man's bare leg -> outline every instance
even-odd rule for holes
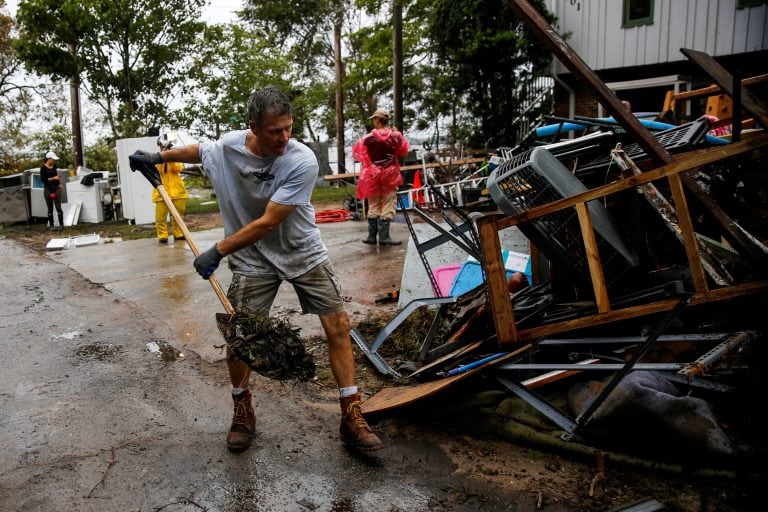
[[[383,443],[372,431],[362,415],[360,393],[356,391],[354,357],[350,335],[350,326],[348,318],[345,312],[320,316],[321,323],[328,339],[329,359],[331,369],[341,393],[340,400],[342,415],[340,430],[341,438],[343,442],[361,451],[373,451],[383,448]],[[344,393],[351,388],[355,391],[350,394]]]

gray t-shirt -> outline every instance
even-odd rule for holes
[[[253,276],[276,275],[283,279],[290,279],[304,274],[328,258],[328,251],[321,239],[319,229],[315,223],[315,213],[310,201],[312,192],[319,170],[318,162],[312,150],[303,144],[291,139],[283,156],[261,157],[253,155],[245,146],[247,130],[228,132],[216,142],[200,144],[200,156],[204,172],[211,181],[218,199],[226,237],[231,235],[263,215],[270,200],[283,205],[295,205],[296,209],[272,231],[252,245],[227,256],[231,271]]]

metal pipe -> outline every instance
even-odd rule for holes
[[[699,357],[696,361],[685,364],[678,373],[685,376],[690,381],[694,376],[706,373],[716,366],[721,359],[734,351],[752,339],[755,335],[754,330],[735,333],[724,341],[705,354]]]

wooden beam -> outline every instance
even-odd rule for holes
[[[733,75],[724,68],[710,56],[703,52],[685,48],[679,49],[686,57],[697,65],[706,73],[726,92],[732,97],[736,94],[740,94],[741,99],[740,103],[743,108],[757,119],[763,127],[768,127],[768,107],[761,101],[746,89],[743,84],[739,86],[739,91],[735,91]],[[738,105],[734,105],[734,113],[739,109]]]
[[[518,337],[511,300],[507,285],[506,272],[502,259],[500,242],[498,232],[493,223],[482,218],[477,220],[477,225],[483,259],[483,264],[487,273],[486,280],[489,296],[489,304],[496,331],[497,339],[500,347],[504,347],[518,341]]]
[[[679,173],[668,176],[674,206],[675,206],[678,223],[681,229],[681,233],[695,290],[697,292],[706,292],[708,288],[699,251],[698,243],[680,178]]]
[[[717,85],[713,85],[711,86],[690,91],[684,91],[673,96],[674,102],[685,101],[702,97],[706,97],[721,94],[727,92]],[[741,81],[743,86],[747,86],[768,81],[768,74],[763,74],[753,77],[747,78]]]
[[[520,347],[507,354],[468,371],[451,376],[415,385],[385,388],[380,391],[361,404],[362,411],[365,415],[377,413],[407,405],[421,399],[432,395],[458,382],[531,349],[534,345],[528,344]]]
[[[610,303],[608,295],[595,235],[587,205],[583,202],[576,205],[577,213],[585,248],[591,280],[598,312],[603,313],[610,311]]]
[[[509,0],[509,4],[515,13],[528,27],[555,55],[573,74],[575,78],[581,82],[590,90],[596,94],[600,102],[617,121],[637,142],[657,165],[661,165],[672,162],[672,157],[653,135],[640,122],[634,115],[625,108],[615,93],[608,88],[605,84],[572,49],[527,0]]]
[[[542,337],[626,320],[652,314],[662,313],[670,310],[679,302],[679,298],[670,298],[650,303],[611,311],[607,313],[590,315],[576,319],[518,330],[520,341],[533,340]],[[694,294],[689,306],[698,305],[727,300],[753,295],[768,293],[768,280],[716,289]]]

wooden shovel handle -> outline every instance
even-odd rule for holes
[[[176,223],[181,229],[186,241],[196,258],[200,253],[199,248],[192,238],[188,229],[181,216],[176,208],[167,192],[162,185],[158,185],[156,188],[170,212],[171,215]],[[208,281],[221,302],[226,312],[231,315],[234,313],[234,309],[214,275],[211,275]]]

